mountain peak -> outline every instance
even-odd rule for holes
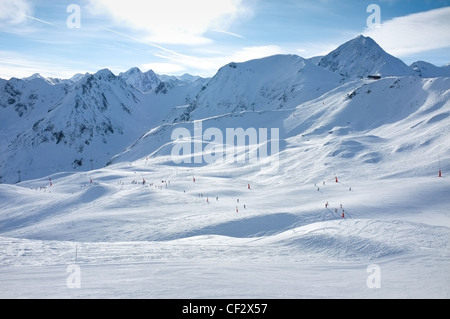
[[[349,44],[356,44],[364,46],[368,48],[371,47],[376,47],[376,48],[381,50],[384,51],[375,40],[374,40],[370,37],[362,36],[364,35],[360,35],[355,38],[354,39],[347,42]]]
[[[133,67],[127,71],[119,74],[119,77],[124,80],[127,84],[132,86],[137,89],[143,93],[149,92],[155,89],[159,85],[161,81],[154,72],[150,70],[144,73],[138,67]]]
[[[20,79],[23,81],[29,82],[36,81],[42,81],[48,84],[53,85],[59,84],[64,82],[66,81],[54,78],[49,77],[45,77],[38,73],[34,73],[33,75]]]
[[[34,73],[34,74],[28,77],[24,78],[21,79],[24,80],[28,80],[28,81],[38,78],[43,79],[45,78],[38,73]]]
[[[131,68],[127,71],[124,73],[129,74],[142,74],[142,71],[137,67],[133,67]]]
[[[322,58],[318,65],[333,72],[339,73],[347,78],[362,78],[371,75],[394,76],[406,76],[413,75],[413,71],[402,61],[385,52],[372,38],[359,35],[359,36],[343,44]]]
[[[70,82],[71,81],[74,83],[79,81],[86,76],[90,75],[88,74],[90,73],[80,74],[82,73],[78,73],[74,75],[70,78]]]
[[[105,68],[98,71],[94,74],[95,77],[99,79],[111,79],[115,78],[115,76],[109,69]]]
[[[34,73],[34,74],[28,77],[22,78],[21,80],[29,82],[36,80],[39,80],[44,81],[50,84],[53,84],[53,82],[51,78],[47,78],[38,73]]]
[[[352,40],[366,41],[366,40],[375,42],[371,37],[367,37],[361,34],[359,35],[354,39]],[[352,41],[351,39],[350,41]]]

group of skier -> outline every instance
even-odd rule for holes
[[[341,203],[340,206],[339,211],[338,208],[336,208],[334,209],[334,213],[338,216],[342,218],[344,218],[348,217],[348,216],[343,208],[343,206]],[[332,212],[329,207],[330,206],[328,202],[325,203],[325,208]],[[335,183],[339,183],[339,180],[337,176],[335,176]],[[317,190],[320,191],[320,189],[317,185],[317,183],[315,183],[314,186],[317,187]],[[326,185],[325,180],[324,182],[323,180],[322,185]],[[350,193],[352,190],[352,189],[350,186],[349,189]]]
[[[236,205],[235,209],[236,213],[239,213],[239,206],[240,205]],[[210,204],[209,196],[206,196],[206,203],[209,204]],[[200,193],[199,195],[198,193],[199,198],[203,198],[205,197],[204,194]],[[197,183],[195,182],[197,181],[195,177],[192,177],[192,178],[193,183]],[[250,190],[251,190],[251,187],[249,183],[247,185],[247,189]],[[220,201],[219,200],[219,198],[217,195],[215,198],[216,202]],[[247,209],[247,205],[245,203],[243,206],[243,209]],[[240,199],[238,198],[237,197],[236,201],[238,204],[240,203]],[[184,192],[185,193],[186,193],[185,189]]]

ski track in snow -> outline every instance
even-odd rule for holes
[[[444,270],[449,268],[450,219],[445,210],[428,203],[448,201],[445,196],[450,188],[448,180],[422,177],[367,181],[326,181],[319,193],[311,183],[291,185],[287,188],[274,187],[263,179],[252,182],[251,191],[245,187],[249,181],[246,176],[217,176],[215,169],[204,168],[196,172],[196,182],[192,181],[192,169],[172,168],[143,162],[132,166],[126,165],[91,172],[61,175],[45,191],[35,187],[45,183],[45,179],[23,182],[19,186],[0,185],[2,212],[0,246],[0,272],[1,296],[5,298],[174,298],[448,298],[449,279]],[[81,276],[81,289],[69,289],[66,282],[68,265],[80,266]],[[382,286],[378,289],[369,289],[366,282],[369,275],[367,267],[372,264],[380,265]],[[348,214],[344,220],[340,215],[342,202]],[[142,180],[141,174],[145,177],[146,185],[131,183]],[[352,183],[354,190],[350,192],[345,183]],[[171,179],[161,178],[170,175]]]

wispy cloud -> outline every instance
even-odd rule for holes
[[[281,47],[274,45],[268,45],[264,46],[250,46],[241,48],[234,51],[230,51],[228,54],[199,56],[186,56],[182,58],[175,56],[156,54],[154,55],[156,56],[170,61],[170,63],[161,63],[155,64],[161,72],[169,73],[175,69],[175,65],[181,71],[187,71],[192,72],[193,69],[197,75],[206,76],[210,76],[215,74],[219,68],[231,62],[244,62],[249,60],[261,58],[277,54],[286,53]],[[151,68],[151,64],[145,64],[146,68]]]
[[[34,27],[29,22],[33,21],[61,29],[62,27],[55,24],[47,20],[34,16],[34,10],[32,2],[29,0],[0,0],[0,31],[6,31],[11,33],[20,34],[25,34],[35,32],[39,29]]]
[[[145,44],[169,53],[175,55],[183,57],[185,57],[185,56],[177,52],[166,48],[156,44],[137,38],[138,37],[128,35],[121,32],[120,32],[103,27],[99,27],[102,29],[109,32],[122,36],[140,43]]]
[[[127,38],[141,44],[144,44],[159,50],[153,52],[153,56],[169,62],[159,62],[145,63],[141,64],[141,68],[146,69],[151,69],[156,72],[167,73],[179,73],[183,71],[189,71],[196,70],[197,74],[204,76],[210,76],[216,72],[222,66],[230,62],[242,62],[284,52],[281,47],[274,45],[249,46],[233,50],[229,48],[225,54],[221,51],[217,51],[212,55],[209,49],[202,50],[201,48],[196,48],[195,53],[189,54],[181,53],[168,48],[142,39],[137,36],[127,34],[104,27],[100,28],[106,31]],[[230,32],[223,31],[225,34]],[[234,36],[241,37],[236,34]]]
[[[19,25],[25,22],[29,16],[33,15],[33,9],[30,1],[24,0],[0,0],[0,27],[10,26],[14,26]]]
[[[12,77],[22,78],[27,77],[35,73],[39,73],[44,76],[48,77],[65,78],[70,78],[77,73],[84,73],[85,71],[81,69],[77,69],[73,66],[62,63],[58,63],[54,61],[48,61],[24,54],[18,54],[17,52],[5,51],[0,51],[0,78],[9,80]],[[58,67],[55,67],[56,63]]]
[[[188,70],[183,66],[178,64],[168,63],[147,63],[149,64],[144,64],[140,66],[141,69],[145,71],[150,70],[152,70],[158,74],[177,74],[179,73]]]
[[[155,43],[195,45],[208,43],[212,41],[205,36],[205,33],[210,30],[217,29],[226,31],[233,22],[240,17],[247,14],[249,8],[245,5],[244,0],[200,0],[182,1],[176,0],[152,1],[130,0],[125,1],[119,0],[89,0],[88,8],[92,14],[112,17],[116,24],[131,29],[143,31],[147,34],[146,39],[151,42]]]
[[[395,56],[402,57],[432,50],[450,47],[450,7],[448,7],[395,18],[382,23],[379,28],[369,28],[364,31],[364,35],[372,38],[388,52]]]

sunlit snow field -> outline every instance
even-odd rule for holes
[[[274,174],[262,165],[241,164],[240,168],[225,170],[228,164],[193,167],[172,165],[160,158],[115,165],[87,173],[56,174],[51,177],[52,187],[47,177],[14,185],[0,185],[1,211],[0,296],[4,298],[449,298],[450,281],[449,234],[450,220],[448,211],[450,183],[448,178],[435,176],[397,177],[377,177],[378,165],[362,165],[363,177],[359,177],[343,166],[337,184],[334,175],[322,176],[316,180],[305,180],[300,173],[285,179],[282,174]],[[280,170],[290,162],[280,157]]]

